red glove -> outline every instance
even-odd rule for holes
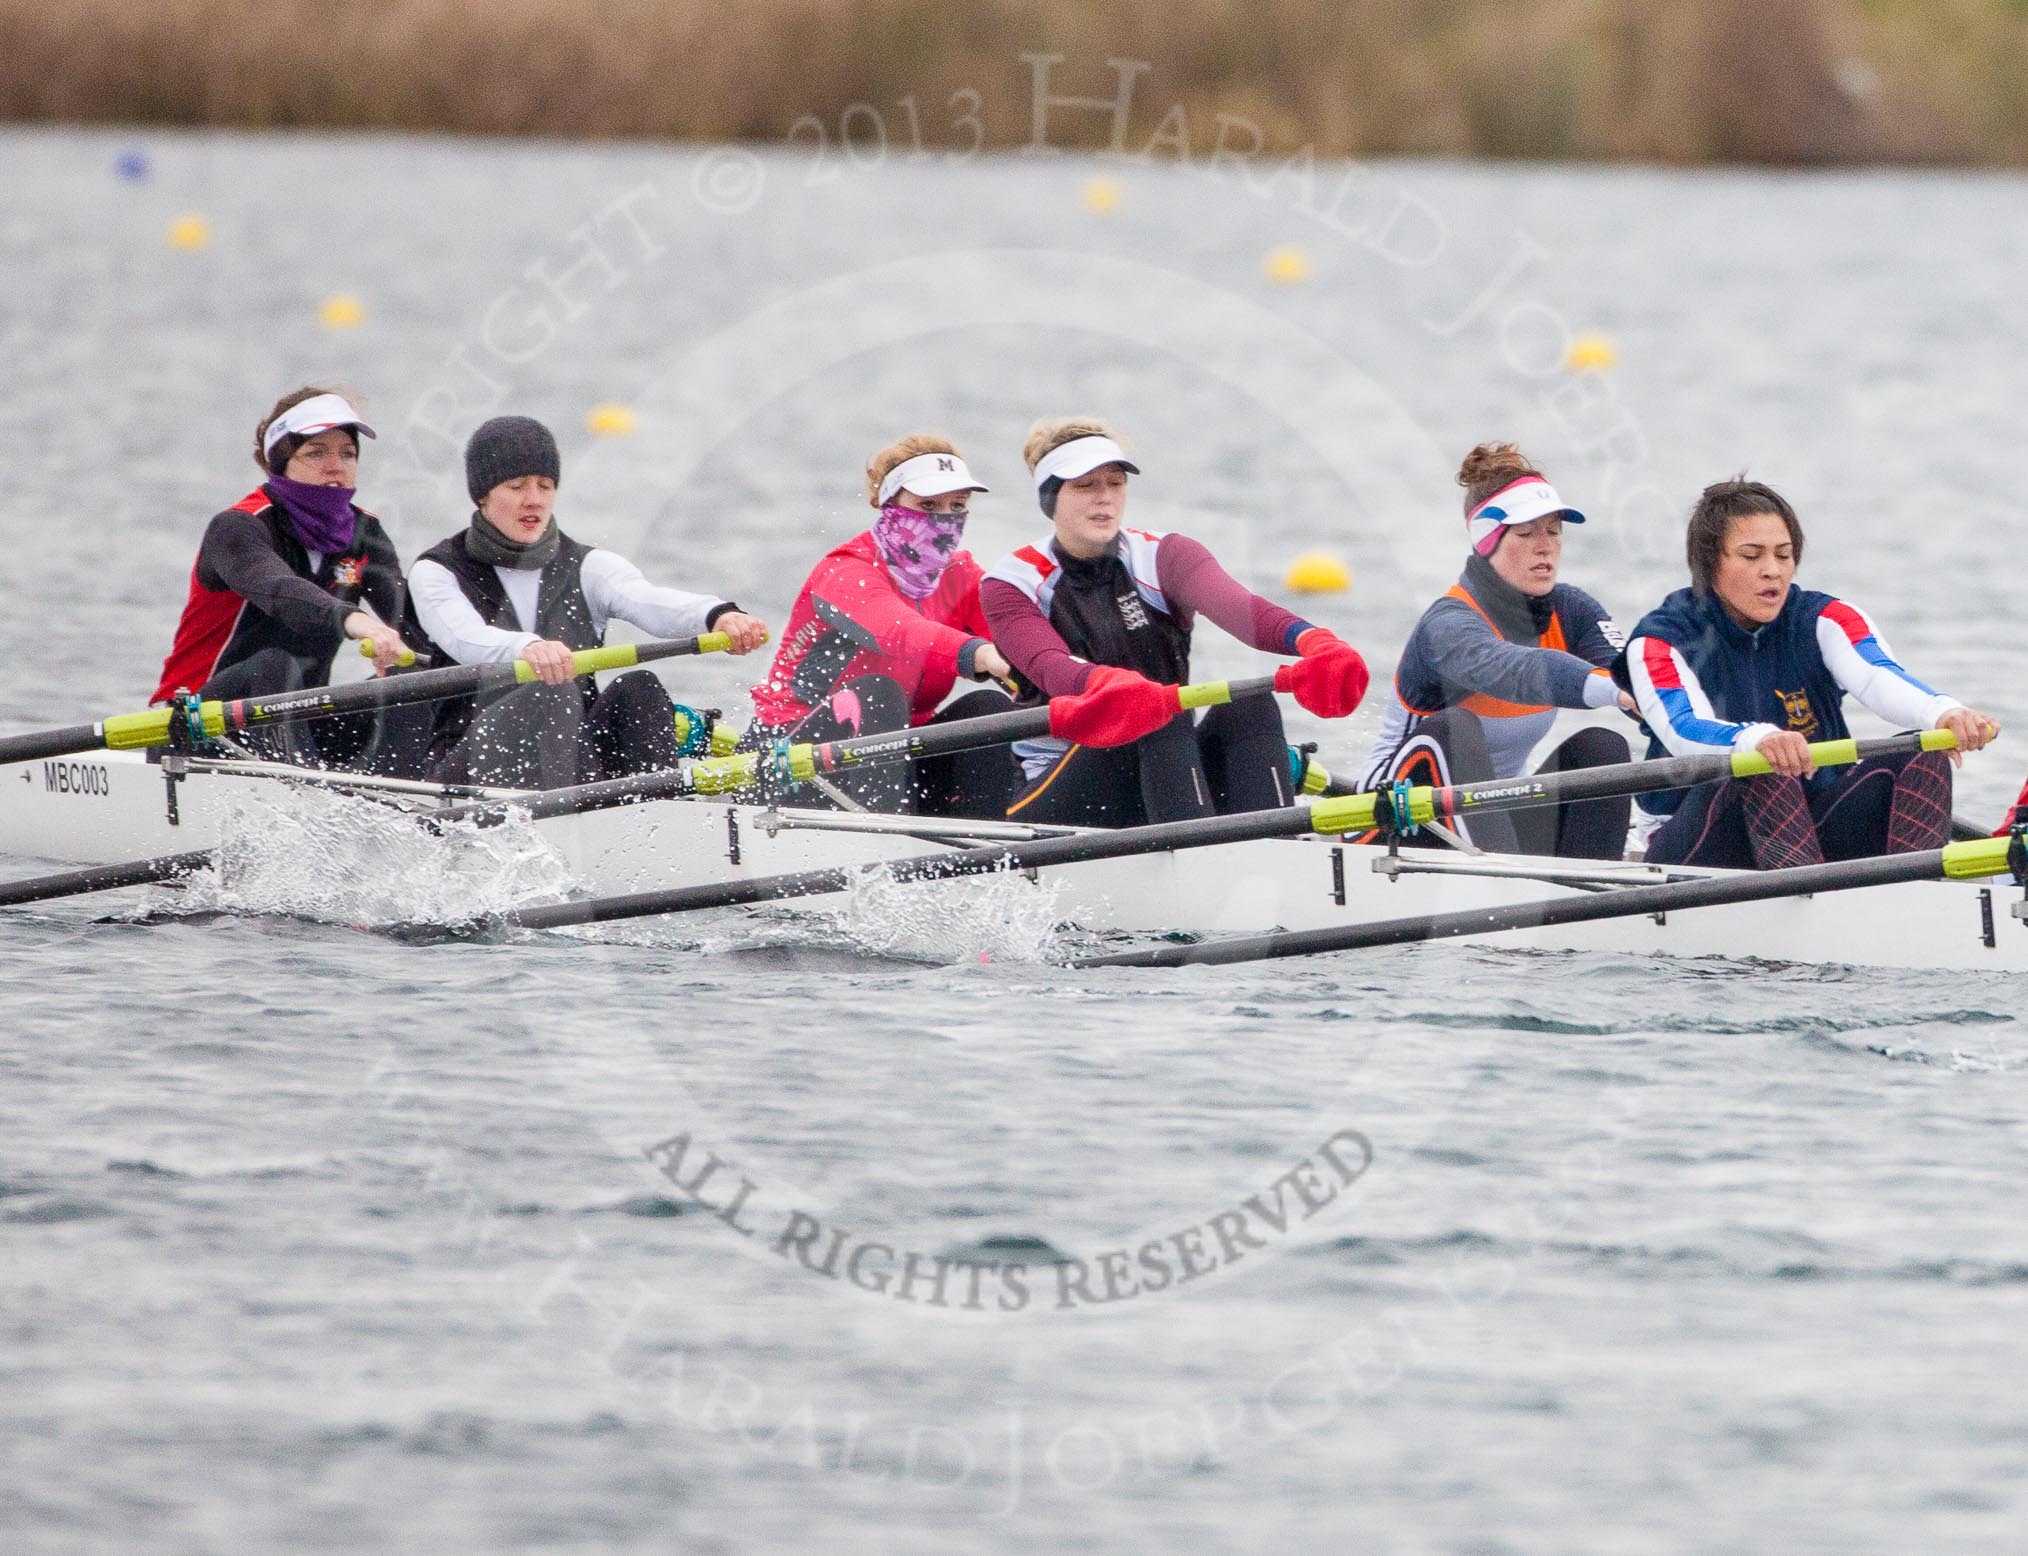
[[[1117,667],[1095,666],[1081,694],[1052,698],[1048,705],[1050,730],[1054,737],[1093,747],[1110,747],[1128,744],[1164,726],[1182,710],[1178,686],[1154,682],[1133,671]]]
[[[1300,635],[1296,645],[1300,659],[1276,669],[1275,690],[1292,693],[1301,707],[1318,717],[1333,718],[1346,716],[1356,709],[1369,686],[1369,674],[1362,655],[1324,628],[1313,628]]]

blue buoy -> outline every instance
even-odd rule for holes
[[[151,169],[146,153],[137,148],[127,148],[120,153],[116,160],[115,171],[120,178],[130,181],[143,181],[149,176]]]

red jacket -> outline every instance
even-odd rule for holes
[[[303,685],[326,685],[350,614],[366,601],[384,622],[400,622],[406,596],[396,551],[375,516],[357,507],[354,541],[342,552],[322,557],[318,566],[263,487],[210,520],[191,572],[188,594],[152,703],[166,702],[180,689],[198,690],[215,675],[271,647],[282,647],[301,667]]]
[[[2021,793],[1993,836],[2005,835],[2016,823],[2028,824],[2028,783],[2024,783]]]
[[[980,566],[967,551],[955,552],[935,591],[918,604],[901,593],[880,560],[871,531],[860,533],[826,555],[813,570],[792,606],[783,638],[766,680],[751,691],[758,721],[777,729],[794,725],[837,687],[863,675],[880,674],[895,680],[909,697],[912,724],[926,723],[951,690],[960,671],[960,654],[976,642],[991,641],[979,601]]]

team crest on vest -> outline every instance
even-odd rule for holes
[[[362,581],[364,557],[343,557],[334,562],[330,587],[358,587]]]
[[[1785,691],[1777,687],[1774,692],[1781,702],[1789,729],[1808,738],[1814,738],[1818,733],[1820,727],[1806,690]]]
[[[1129,592],[1116,597],[1124,625],[1129,631],[1144,629],[1150,624],[1143,602],[1137,592]]]

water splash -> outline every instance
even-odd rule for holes
[[[943,881],[901,882],[875,868],[856,875],[842,905],[833,910],[830,921],[859,948],[876,954],[947,963],[985,960],[1035,963],[1047,959],[1058,938],[1060,882],[1039,883],[1005,871]]]
[[[369,800],[322,792],[279,789],[233,801],[223,813],[213,868],[191,876],[185,902],[190,910],[289,915],[342,924],[405,922],[457,924],[568,896],[574,881],[567,863],[525,818],[483,828],[466,821],[435,832],[418,825],[412,813]]]

